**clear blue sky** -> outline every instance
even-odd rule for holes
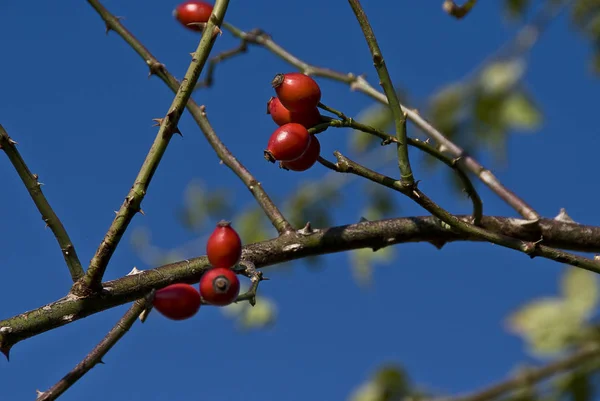
[[[396,260],[376,270],[373,290],[363,292],[352,280],[346,254],[325,257],[327,268],[316,275],[297,262],[291,274],[276,275],[260,289],[278,303],[280,316],[274,329],[242,334],[215,308],[206,307],[192,320],[173,323],[154,313],[145,325],[137,325],[92,372],[64,395],[61,400],[192,401],[344,399],[383,361],[403,363],[417,383],[442,392],[458,392],[479,387],[504,377],[515,364],[528,358],[519,339],[506,333],[502,322],[509,313],[532,297],[555,294],[561,265],[485,244],[450,244],[440,251],[427,244],[396,246]],[[74,240],[83,263],[88,263],[131,185],[156,132],[150,119],[165,116],[173,94],[157,78],[147,79],[147,66],[115,33],[105,36],[103,22],[84,1],[36,2],[3,1],[0,5],[0,122],[14,138],[33,172],[39,174],[45,193]],[[589,56],[587,44],[569,29],[564,15],[551,26],[534,50],[525,82],[543,107],[546,122],[538,135],[513,135],[508,142],[508,164],[498,165],[489,154],[480,155],[483,162],[491,165],[500,179],[546,216],[553,217],[564,206],[576,221],[600,225],[597,209],[597,96],[600,86],[585,67]],[[394,80],[416,99],[423,99],[444,84],[462,77],[513,34],[516,28],[502,23],[500,2],[480,2],[473,14],[459,23],[442,13],[440,2],[364,2]],[[5,318],[58,299],[69,290],[70,281],[58,247],[5,156],[0,154],[1,197],[0,202],[0,318]],[[248,55],[220,66],[214,88],[195,93],[193,98],[208,107],[209,118],[225,143],[262,182],[267,191],[281,198],[295,189],[304,178],[278,169],[264,161],[261,154],[274,124],[264,113],[273,74],[291,70],[285,63],[260,48],[251,48]],[[347,2],[232,2],[226,20],[246,30],[261,26],[286,48],[309,62],[348,72],[367,73],[372,84],[377,82],[363,37]],[[252,201],[247,189],[218,160],[187,113],[179,125],[185,137],[173,139],[143,204],[146,216],[136,216],[132,226],[149,226],[155,244],[168,249],[195,237],[179,225],[175,213],[189,180],[202,177],[209,189],[231,187],[239,207]],[[36,389],[46,390],[81,360],[127,309],[123,306],[23,342],[14,347],[10,364],[0,359],[0,387],[8,400],[33,400]],[[105,1],[105,5],[178,77],[183,76],[199,37],[178,25],[170,15],[176,1]],[[353,116],[372,102],[339,83],[320,80],[325,102]],[[431,176],[418,169],[423,189],[455,213],[468,213],[469,205],[458,200],[441,181],[448,175]],[[125,239],[113,258],[106,279],[121,277],[135,266],[148,269]],[[486,215],[515,215],[492,194],[480,186]],[[357,222],[359,208],[346,202],[336,214],[336,224]],[[347,146],[342,131],[323,136],[324,153]],[[400,198],[403,215],[425,214],[406,199]],[[226,49],[237,43],[225,33],[217,42],[215,51]],[[313,179],[329,172],[318,165],[304,175]]]

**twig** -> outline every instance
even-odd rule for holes
[[[36,401],[51,401],[56,399],[80,379],[98,363],[102,363],[102,359],[110,350],[130,329],[140,314],[151,302],[151,295],[150,296],[137,300],[117,323],[94,349],[78,364],[65,376],[48,390],[43,392],[39,392]]]
[[[596,358],[600,357],[600,348],[595,344],[588,344],[588,345],[564,358],[541,367],[527,370],[511,379],[501,382],[469,395],[449,398],[444,398],[445,401],[486,401],[495,399],[519,388],[525,383],[529,384],[541,381],[560,373],[576,368],[583,363]]]
[[[414,184],[414,179],[409,160],[406,129],[406,114],[402,111],[399,100],[374,33],[366,15],[361,5],[359,0],[349,0],[350,5],[355,15],[362,30],[372,56],[373,62],[383,89],[394,119],[396,131],[399,167],[401,175],[401,184],[410,189]]]
[[[457,19],[462,19],[470,12],[477,2],[477,0],[468,0],[465,4],[461,6],[457,5],[454,1],[450,0],[445,0],[443,4],[443,8],[445,12]]]
[[[83,276],[84,272],[80,261],[77,255],[75,248],[62,223],[48,202],[42,191],[40,183],[36,174],[32,174],[15,146],[16,142],[10,138],[4,128],[0,124],[0,148],[5,152],[25,186],[41,215],[43,220],[53,233],[59,245],[73,281],[74,283]]]
[[[366,248],[378,249],[402,243],[428,242],[434,244],[462,241],[481,242],[485,239],[478,235],[450,230],[440,223],[439,219],[431,216],[419,217],[411,217],[369,221],[323,229],[304,229],[296,233],[244,246],[241,259],[252,261],[257,269],[312,256]],[[174,283],[197,283],[209,264],[207,257],[203,256],[173,263],[103,283],[105,291],[102,295],[83,298],[70,296],[13,317],[0,321],[0,350],[7,355],[13,345],[23,340],[94,314],[138,299],[153,289],[159,289]],[[485,230],[528,243],[536,241],[542,236],[547,246],[584,252],[600,253],[600,227],[589,226],[553,219],[541,219],[536,225],[526,220],[502,217],[484,216],[480,224]],[[452,217],[464,222],[471,221],[472,215]],[[562,262],[569,263],[567,257]]]
[[[600,274],[600,261],[594,260],[546,246],[541,244],[543,237],[535,241],[525,241],[487,230],[476,226],[462,220],[451,214],[439,206],[417,188],[407,189],[398,181],[369,169],[354,162],[337,151],[334,153],[337,159],[336,168],[339,172],[356,174],[370,180],[400,192],[407,196],[433,215],[452,228],[467,235],[479,237],[486,241],[525,253],[532,258],[539,256],[562,263],[567,263],[574,266]]]
[[[194,90],[198,89],[212,86],[214,82],[214,72],[216,65],[226,60],[247,52],[248,47],[246,42],[248,41],[242,40],[239,46],[229,50],[224,51],[211,58],[208,62],[208,66],[206,70],[205,78],[197,83]]]
[[[219,138],[206,117],[204,108],[190,99],[186,107],[198,125],[208,141],[224,164],[235,173],[251,192],[279,234],[291,232],[293,228],[254,177],[231,153]],[[150,73],[159,77],[173,91],[178,91],[179,83],[157,59],[121,24],[119,20],[108,11],[96,0],[87,0],[102,18],[110,29],[114,31],[126,41],[146,62],[150,68]]]
[[[483,205],[481,200],[470,179],[459,163],[460,159],[453,159],[440,151],[435,147],[426,142],[408,137],[406,138],[407,144],[421,150],[439,160],[454,170],[458,175],[464,186],[464,190],[471,200],[473,205],[473,224],[478,225],[481,220],[483,213]],[[341,128],[342,127],[349,127],[367,133],[374,135],[383,140],[381,144],[385,145],[393,142],[397,142],[397,138],[374,128],[358,122],[346,116],[341,112],[325,105],[320,102],[319,107],[332,113],[341,118],[339,120],[323,117],[329,127]],[[320,157],[320,163],[329,168],[335,170],[334,164]],[[319,131],[323,132],[328,127],[322,127],[319,125]],[[309,132],[313,133],[314,128],[310,128]]]
[[[125,232],[134,215],[140,211],[140,205],[147,191],[153,176],[161,160],[174,133],[178,132],[177,125],[196,83],[207,60],[216,38],[221,31],[219,26],[223,19],[230,0],[217,0],[212,15],[204,29],[202,36],[191,62],[166,116],[160,122],[160,128],[153,144],[132,187],[101,244],[92,259],[86,275],[82,280],[83,290],[98,291],[108,263],[121,238]],[[75,293],[79,290],[79,286],[74,286]]]
[[[503,185],[491,171],[487,169],[457,145],[448,139],[414,110],[401,105],[402,110],[412,122],[426,134],[442,146],[455,158],[461,158],[461,163],[472,173],[476,175],[479,179],[523,217],[530,220],[536,220],[540,218],[539,214],[524,201]],[[364,93],[380,103],[387,104],[387,99],[385,95],[370,85],[363,77],[350,73],[342,73],[337,71],[308,64],[293,55],[276,43],[265,33],[258,35],[251,35],[228,23],[223,23],[222,27],[239,39],[245,40],[249,43],[263,47],[306,74],[334,80],[348,84],[351,90],[355,90]]]
[[[248,260],[241,260],[240,264],[242,268],[241,273],[247,277],[251,279],[251,285],[249,289],[244,294],[240,294],[237,298],[235,302],[248,301],[251,306],[255,306],[256,302],[256,296],[258,288],[260,282],[268,279],[263,277],[263,273],[255,268],[255,264]]]

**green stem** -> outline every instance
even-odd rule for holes
[[[359,0],[348,0],[361,27],[365,38],[368,44],[378,76],[394,118],[397,139],[398,159],[402,185],[408,188],[412,187],[415,183],[409,160],[406,129],[406,114],[402,111],[396,91],[394,87],[382,54],[371,26]]]
[[[159,131],[134,183],[108,231],[92,260],[85,276],[82,280],[83,290],[98,291],[106,268],[111,257],[119,242],[136,213],[140,211],[140,205],[146,194],[148,187],[174,133],[178,132],[177,125],[186,105],[197,82],[220,30],[219,26],[223,19],[228,6],[229,0],[217,0],[211,16],[204,29],[201,39],[190,64],[166,116],[161,121]],[[82,290],[79,286],[74,286],[74,293]]]
[[[532,241],[525,241],[487,230],[464,221],[446,211],[435,203],[416,187],[407,188],[399,181],[371,170],[354,162],[337,151],[333,153],[337,158],[336,169],[341,172],[355,174],[400,192],[409,197],[426,210],[453,229],[465,235],[474,236],[486,241],[525,253],[532,258],[538,256],[577,267],[600,274],[600,261],[594,260],[549,247],[541,244],[542,240]]]
[[[78,364],[65,376],[48,390],[44,392],[38,393],[37,401],[52,401],[56,399],[80,379],[95,366],[99,363],[102,363],[102,359],[110,350],[130,329],[140,314],[151,303],[150,298],[146,297],[136,301],[131,307],[95,348]]]
[[[228,168],[232,170],[248,188],[279,234],[291,232],[293,228],[270,198],[259,182],[242,163],[237,160],[220,139],[207,119],[204,105],[200,106],[190,98],[186,106],[191,115],[218,156]],[[175,78],[127,29],[122,25],[118,19],[102,6],[98,0],[87,0],[106,23],[108,28],[116,32],[145,61],[150,68],[151,73],[159,77],[174,93],[179,89],[179,83]]]
[[[73,281],[74,283],[84,275],[83,269],[73,244],[61,221],[55,213],[41,190],[41,185],[36,174],[32,174],[25,162],[16,148],[16,142],[11,139],[5,130],[0,124],[0,149],[4,151],[21,179],[41,215],[43,220],[52,231],[59,245]]]

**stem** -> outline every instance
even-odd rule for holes
[[[307,257],[365,248],[378,249],[402,243],[428,242],[436,245],[456,241],[483,241],[482,236],[447,229],[433,216],[399,218],[365,222],[322,229],[309,229],[297,234],[282,236],[269,240],[244,246],[241,259],[251,261],[257,269]],[[103,283],[104,293],[83,298],[68,296],[51,303],[7,319],[0,321],[0,351],[7,355],[13,345],[23,340],[100,312],[138,299],[154,289],[159,289],[175,283],[197,283],[204,271],[209,268],[208,258],[203,256],[162,266]],[[481,225],[487,232],[509,237],[514,241],[537,241],[542,235],[547,246],[585,252],[600,253],[600,227],[588,226],[551,219],[542,219],[536,224],[520,219],[487,216],[482,218]],[[471,216],[452,216],[462,222],[471,221]],[[568,263],[566,258],[562,262]]]
[[[435,203],[417,188],[407,189],[398,181],[369,169],[354,162],[337,151],[334,153],[338,161],[335,166],[339,172],[356,174],[402,193],[412,199],[423,208],[452,228],[466,235],[475,236],[489,242],[522,252],[532,257],[539,256],[562,263],[566,263],[593,272],[600,274],[600,261],[594,260],[552,248],[541,244],[541,236],[535,241],[525,241],[487,230],[476,226],[462,220],[446,211]]]
[[[519,388],[525,383],[532,384],[546,379],[557,374],[573,369],[590,360],[600,357],[600,348],[595,344],[590,344],[562,359],[536,369],[528,369],[527,371],[512,378],[466,396],[453,397],[445,401],[485,401],[495,399]]]
[[[136,301],[132,306],[93,350],[65,376],[47,391],[38,393],[37,401],[51,401],[56,399],[80,379],[98,363],[102,363],[102,359],[119,340],[127,333],[143,310],[151,303],[150,299],[147,297]]]
[[[225,15],[229,0],[217,0],[211,16],[203,32],[201,39],[191,62],[166,116],[161,120],[160,128],[153,144],[132,187],[95,255],[83,280],[84,289],[98,290],[108,263],[119,242],[136,213],[140,211],[140,205],[147,191],[153,176],[161,160],[174,133],[178,132],[177,125],[196,83],[207,60],[216,38],[220,31],[219,26]],[[76,293],[80,288],[74,287]]]
[[[398,161],[401,174],[401,181],[404,186],[411,187],[414,185],[414,179],[409,160],[406,129],[406,115],[402,110],[399,100],[374,33],[366,15],[361,5],[359,0],[348,0],[360,25],[371,52],[373,61],[388,103],[394,117],[396,131],[398,154]]]
[[[483,214],[483,204],[470,179],[460,164],[460,158],[453,159],[440,151],[435,147],[426,142],[420,140],[407,137],[408,144],[421,150],[439,160],[454,170],[458,175],[464,186],[465,191],[471,200],[473,205],[473,224],[479,225]],[[397,142],[397,138],[374,128],[358,122],[348,117],[343,113],[339,111],[320,103],[319,107],[339,117],[342,120],[336,120],[331,118],[325,117],[329,126],[337,128],[348,127],[379,137],[383,140],[382,145]],[[320,163],[327,167],[337,172],[335,165],[323,158],[319,158]],[[309,132],[314,133],[312,127]]]
[[[454,158],[461,158],[463,165],[503,200],[525,218],[529,220],[540,220],[539,214],[530,206],[502,184],[495,175],[457,145],[448,139],[440,132],[415,111],[405,106],[401,105],[402,110],[413,123],[429,137],[445,148]],[[333,70],[309,64],[293,55],[276,43],[265,32],[255,30],[251,35],[228,23],[221,25],[234,36],[251,44],[261,46],[306,74],[334,80],[347,84],[351,90],[360,92],[385,105],[388,101],[385,95],[370,85],[363,77],[350,73],[343,73]]]
[[[207,119],[204,106],[200,106],[191,99],[189,99],[186,107],[216,153],[227,167],[231,169],[246,186],[250,191],[280,235],[289,232],[294,229],[280,211],[248,169],[235,158],[219,138]],[[123,26],[118,19],[107,10],[96,0],[87,0],[106,23],[108,27],[124,39],[126,43],[142,57],[150,67],[151,74],[158,76],[175,93],[179,87],[179,83],[159,61]]]
[[[73,281],[74,283],[84,275],[83,269],[73,244],[61,221],[55,213],[41,190],[41,185],[36,174],[32,174],[25,162],[16,148],[16,142],[10,138],[4,128],[0,124],[0,149],[4,150],[9,159],[25,186],[41,215],[43,220],[53,233],[59,245]]]

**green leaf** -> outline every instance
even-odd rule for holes
[[[380,388],[383,392],[385,396],[385,399],[389,401],[396,400],[400,401],[407,395],[410,390],[410,382],[404,370],[400,365],[383,365],[376,373],[373,380]]]
[[[368,382],[363,384],[357,389],[353,392],[348,401],[385,401],[383,397],[383,393],[380,387],[376,383]]]
[[[479,85],[481,89],[489,95],[494,95],[503,94],[509,91],[522,77],[526,68],[526,62],[519,58],[508,60],[495,62],[485,67],[481,73],[479,79]]]
[[[265,240],[269,238],[267,230],[265,228],[265,217],[261,209],[257,207],[254,207],[235,217],[235,226],[241,239],[244,244],[258,242]]]
[[[562,351],[572,343],[584,326],[580,315],[573,310],[569,304],[558,298],[541,298],[526,305],[511,315],[508,320],[509,330],[523,337],[529,347],[530,352],[538,356],[547,356]]]
[[[592,314],[598,303],[599,293],[598,283],[596,274],[582,269],[571,266],[567,266],[561,281],[561,290],[566,303],[575,311],[573,312],[580,315],[582,319],[586,319]]]
[[[504,121],[507,125],[517,129],[532,131],[538,129],[542,121],[542,113],[532,99],[532,98],[522,91],[511,93],[511,94],[503,101],[500,112]]]

